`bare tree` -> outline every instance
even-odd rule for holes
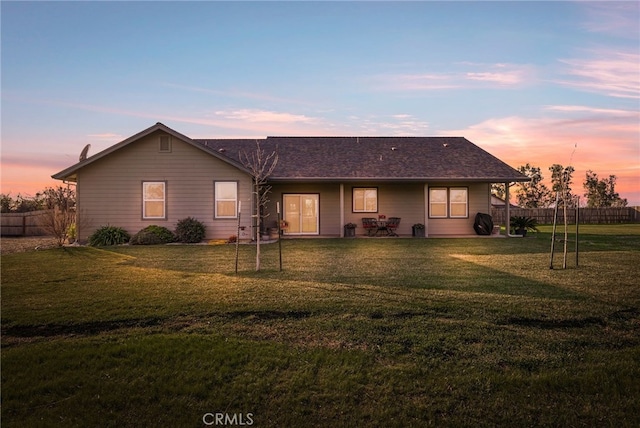
[[[264,213],[265,208],[269,201],[268,196],[271,190],[271,186],[266,183],[273,172],[278,162],[278,155],[276,150],[268,154],[261,145],[260,141],[256,140],[256,149],[251,152],[242,151],[240,154],[240,159],[243,164],[251,173],[253,180],[253,194],[256,202],[254,215],[256,226],[256,271],[260,271],[260,233],[264,218],[269,215]]]
[[[76,222],[75,199],[75,191],[68,187],[59,186],[55,188],[48,188],[38,195],[44,200],[44,204],[47,210],[40,220],[41,227],[54,236],[58,245],[61,246],[75,233]]]

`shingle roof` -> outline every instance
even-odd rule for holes
[[[193,140],[236,161],[240,161],[239,156],[242,151],[249,153],[255,149],[258,141],[267,154],[277,150],[279,161],[270,179],[274,181],[281,180],[347,180],[364,179],[407,180],[454,180],[503,182],[507,181],[528,181],[527,177],[463,137],[270,137],[260,140],[228,140],[221,139],[205,140]]]
[[[158,123],[135,135],[88,158],[52,176],[57,179],[74,179],[78,170],[136,141],[157,131],[165,132],[218,158],[244,171],[249,172],[243,165],[240,154],[254,152],[258,141],[267,154],[277,151],[280,160],[269,180],[276,181],[366,180],[413,181],[453,181],[457,180],[495,182],[530,181],[527,177],[463,137],[268,137],[264,139],[192,139],[162,124]]]

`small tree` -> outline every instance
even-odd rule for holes
[[[551,180],[553,185],[552,188],[553,192],[559,192],[560,200],[568,206],[572,206],[575,198],[573,196],[571,187],[572,181],[572,175],[575,170],[572,166],[563,167],[561,164],[554,164],[549,168],[552,174]]]
[[[75,228],[76,217],[75,206],[75,191],[69,187],[65,188],[61,186],[54,188],[47,188],[36,196],[42,200],[44,207],[48,210],[41,217],[40,224],[47,232],[54,236],[58,245],[61,246],[68,240],[70,234]]]
[[[622,199],[615,190],[616,175],[610,175],[608,179],[599,179],[596,173],[591,170],[588,170],[583,184],[585,191],[584,196],[587,197],[587,206],[592,208],[609,207],[622,207],[627,206],[628,202],[626,199]]]
[[[520,172],[531,179],[529,182],[520,183],[519,188],[516,193],[517,203],[520,207],[529,208],[539,208],[549,206],[552,199],[551,196],[551,192],[543,182],[543,178],[540,167],[531,166],[528,162],[527,164],[518,168]]]
[[[269,201],[268,196],[271,190],[271,186],[267,184],[268,179],[274,171],[278,161],[278,157],[277,150],[269,154],[262,148],[259,141],[256,141],[256,149],[249,153],[244,151],[240,153],[240,159],[243,164],[251,173],[253,180],[253,194],[256,202],[254,218],[256,219],[256,271],[260,271],[260,233],[264,218],[269,215],[264,213],[265,207]]]

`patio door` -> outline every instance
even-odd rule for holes
[[[288,224],[288,228],[285,234],[292,235],[315,235],[319,234],[319,194],[283,194],[284,209],[283,216]]]

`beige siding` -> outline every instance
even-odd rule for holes
[[[356,234],[361,235],[365,234],[362,224],[362,217],[372,217],[377,218],[379,214],[388,217],[401,217],[400,225],[397,231],[398,235],[411,235],[413,224],[420,223],[424,223],[424,185],[420,183],[388,184],[363,183],[359,184],[349,184],[345,186],[345,223],[351,222],[357,224]],[[378,189],[378,213],[371,213],[353,212],[353,188],[360,188],[362,187],[374,187]]]
[[[432,236],[461,235],[474,235],[473,222],[477,212],[490,213],[489,183],[449,183],[445,184],[433,183],[429,185],[422,183],[387,183],[363,182],[344,184],[344,196],[343,209],[344,223],[353,223],[357,224],[356,235],[365,235],[362,225],[362,217],[377,217],[383,213],[386,217],[401,217],[401,222],[398,231],[398,235],[411,236],[413,224],[420,223],[427,225],[427,233]],[[288,193],[315,193],[320,195],[320,236],[337,236],[341,235],[340,194],[340,184],[310,184],[278,184],[273,186],[268,211],[272,213],[267,220],[267,227],[275,226],[276,215],[276,201],[282,206],[282,195]],[[428,194],[426,190],[429,186],[436,187],[467,187],[469,192],[468,218],[460,219],[426,219]],[[374,213],[353,212],[353,188],[373,187],[378,189],[378,211]]]
[[[238,197],[242,201],[243,211],[249,211],[251,204],[251,181],[247,174],[187,143],[172,137],[171,153],[159,152],[159,136],[164,134],[159,131],[118,150],[78,171],[78,184],[77,189],[78,209],[85,225],[79,232],[79,238],[85,240],[98,226],[109,225],[122,227],[132,234],[149,225],[156,224],[173,230],[178,220],[191,216],[203,222],[207,226],[207,239],[225,239],[237,233],[237,219],[214,220],[214,180],[238,181]],[[142,181],[166,181],[166,220],[142,219]],[[243,215],[242,225],[247,226],[245,239],[249,239],[251,220],[250,215]]]
[[[320,216],[319,221],[320,235],[327,236],[339,236],[341,231],[340,220],[340,185],[335,183],[309,183],[307,184],[277,184],[272,187],[272,192],[269,197],[270,201],[267,211],[271,213],[266,221],[267,227],[275,226],[275,222],[277,218],[276,203],[279,202],[282,210],[283,202],[282,194],[319,194],[319,212]]]
[[[478,183],[468,184],[470,183],[446,184],[430,183],[428,187],[467,187],[469,191],[468,194],[469,198],[468,217],[463,219],[445,218],[427,218],[427,231],[429,236],[450,235],[475,235],[473,227],[475,216],[478,212],[486,213],[490,213],[489,183]]]

